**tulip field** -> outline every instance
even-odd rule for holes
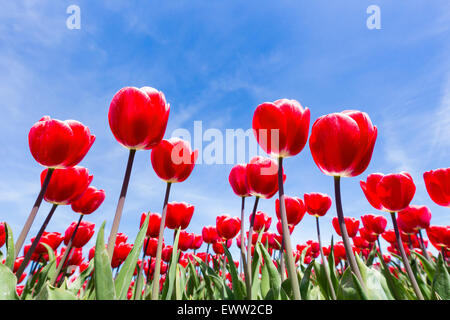
[[[252,125],[254,136],[267,156],[254,156],[248,163],[236,164],[229,173],[229,186],[236,195],[236,202],[241,204],[241,214],[215,216],[216,225],[203,226],[201,235],[188,232],[194,209],[194,205],[170,200],[171,190],[194,174],[199,150],[192,150],[189,142],[178,138],[164,139],[171,112],[164,93],[150,87],[124,87],[112,97],[107,118],[114,137],[128,155],[120,194],[107,196],[117,198],[117,211],[107,213],[110,223],[103,222],[96,232],[88,217],[102,205],[106,191],[91,185],[93,177],[88,168],[78,165],[95,145],[95,136],[87,126],[75,120],[64,121],[44,116],[30,128],[28,138],[30,154],[43,169],[40,177],[41,189],[36,191],[36,199],[19,234],[13,234],[8,221],[0,223],[0,299],[5,300],[450,300],[450,226],[431,224],[431,208],[414,203],[416,183],[408,172],[397,172],[386,174],[365,172],[376,149],[378,130],[367,113],[356,110],[327,114],[311,121],[310,110],[295,100],[283,99],[258,105],[254,110]],[[151,152],[151,167],[167,187],[161,191],[162,213],[146,212],[142,214],[138,234],[133,240],[119,230],[128,190],[135,154]],[[290,173],[282,166],[305,149],[309,147],[315,164],[334,186],[335,193],[331,195],[315,190],[296,196],[285,194],[284,181]],[[429,196],[435,205],[450,208],[450,168],[431,168],[421,174]],[[357,179],[365,199],[380,214],[362,214],[359,219],[347,217],[341,190],[341,179]],[[58,206],[69,206],[79,217],[65,230],[46,230]],[[290,235],[307,213],[315,220],[315,237],[302,244],[293,242]],[[325,243],[320,235],[321,228],[335,230],[339,237]],[[259,203],[272,198],[276,199],[273,212],[258,211]],[[47,217],[35,235],[30,230],[38,214]],[[336,207],[336,215],[329,225],[320,220]],[[53,205],[49,213],[38,211],[43,200]],[[173,230],[173,237],[164,239],[165,228]],[[95,246],[88,248],[82,250],[91,239],[95,239]],[[231,246],[236,246],[238,254],[232,255]],[[382,249],[381,242],[388,243],[387,250]],[[271,226],[276,228],[277,232],[268,231]]]

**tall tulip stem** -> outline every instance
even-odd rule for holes
[[[340,228],[348,262],[352,271],[356,276],[360,282],[364,290],[366,290],[365,285],[363,280],[354,255],[352,249],[346,227],[345,222],[344,215],[342,207],[341,193],[340,186],[340,177],[335,175],[334,180],[336,209]]]
[[[324,265],[325,274],[330,288],[330,292],[333,300],[336,300],[336,296],[329,272],[328,264],[327,264],[325,259],[324,256],[322,245],[320,233],[319,221],[319,217],[317,215],[316,217],[316,224],[318,239],[320,251],[321,258]]]
[[[247,295],[250,299],[251,293],[251,284],[250,275],[248,272],[246,256],[245,251],[245,237],[244,233],[245,227],[245,197],[241,197],[241,227],[240,238],[241,242],[240,246],[241,252],[241,260],[242,262],[240,267],[243,268],[244,272],[245,281],[247,290]]]
[[[54,171],[54,168],[49,168],[48,170],[40,191],[31,211],[19,236],[16,242],[15,247],[15,257],[17,258],[33,223],[40,206],[50,181],[52,175]]]
[[[253,227],[255,219],[257,209],[260,197],[256,196],[251,216],[249,229],[249,233],[247,239],[247,249],[246,264],[247,272],[248,276],[246,276],[247,292],[249,301],[251,298],[251,287],[252,283],[251,282],[252,274],[251,270],[252,260],[251,250],[253,233]],[[240,244],[243,245],[243,243]],[[247,280],[248,277],[248,282]]]
[[[36,236],[23,260],[16,273],[16,279],[20,279],[34,252],[34,251],[39,243],[40,239],[44,232],[55,211],[58,206],[57,204],[53,204],[53,205],[50,211]]]
[[[401,255],[403,262],[404,265],[411,282],[413,288],[419,300],[424,300],[424,298],[419,288],[416,280],[411,268],[407,257],[404,250],[399,230],[396,219],[395,212],[391,212],[391,216],[393,224],[397,242],[397,245]]]
[[[298,280],[297,272],[293,255],[290,236],[290,233],[287,221],[287,216],[286,212],[284,191],[283,178],[283,158],[279,156],[278,161],[278,180],[280,212],[282,226],[283,236],[283,241],[286,252],[287,267],[289,278],[290,278],[295,300],[301,300],[301,298]]]
[[[421,249],[424,256],[427,260],[430,260],[428,253],[427,253],[423,238],[421,231],[421,230],[420,228],[418,232],[419,236]]]
[[[130,178],[134,159],[136,153],[136,149],[130,149],[125,175],[123,181],[122,187],[113,223],[109,237],[107,249],[110,260],[112,259],[116,238],[121,218],[126,196]]]
[[[80,217],[76,226],[73,232],[69,242],[67,246],[63,256],[59,264],[56,272],[53,277],[51,281],[54,287],[55,286],[57,278],[61,271],[64,267],[68,256],[72,248],[72,244],[84,215],[80,213]]]
[[[167,182],[163,207],[162,214],[161,222],[159,232],[157,248],[155,266],[153,281],[152,294],[152,300],[159,300],[159,285],[161,257],[162,251],[162,246],[164,235],[165,222],[166,218],[167,206],[169,198],[171,183]]]

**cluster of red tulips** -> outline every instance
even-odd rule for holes
[[[448,261],[450,250],[450,226],[430,226],[431,212],[426,206],[412,205],[416,187],[410,173],[370,174],[359,184],[368,201],[375,209],[389,213],[393,227],[387,230],[388,220],[384,215],[363,214],[360,220],[344,215],[340,187],[340,178],[360,176],[369,165],[377,138],[377,130],[366,113],[355,110],[329,114],[316,119],[310,131],[310,110],[294,100],[283,99],[259,105],[254,112],[252,126],[258,144],[271,157],[255,156],[246,164],[235,164],[229,175],[229,182],[235,194],[241,198],[241,216],[217,215],[215,225],[203,227],[201,235],[186,231],[194,213],[194,206],[184,202],[169,202],[170,191],[173,184],[185,181],[192,174],[199,150],[192,151],[189,143],[179,138],[163,139],[169,117],[170,108],[163,93],[153,88],[125,87],[117,92],[111,101],[108,118],[113,135],[120,144],[129,149],[128,161],[108,241],[104,242],[104,222],[97,233],[96,245],[89,250],[88,259],[84,259],[82,249],[93,237],[95,225],[82,219],[97,210],[105,198],[105,192],[90,185],[93,178],[88,169],[79,165],[92,146],[95,140],[88,127],[75,120],[60,121],[46,116],[33,125],[29,133],[30,151],[35,160],[45,168],[41,174],[41,189],[19,236],[14,243],[11,229],[6,222],[0,224],[0,247],[6,247],[6,257],[0,265],[0,296],[9,299],[340,299],[450,299]],[[134,243],[128,243],[128,236],[118,232],[135,156],[137,150],[151,150],[151,164],[158,177],[167,183],[161,213],[142,212],[137,238]],[[300,153],[309,141],[311,154],[320,171],[334,179],[336,215],[332,220],[332,226],[342,240],[327,246],[322,244],[319,221],[329,210],[334,202],[329,195],[318,192],[305,193],[303,198],[285,195],[283,161]],[[423,176],[429,196],[438,205],[450,208],[450,168],[427,171]],[[68,205],[81,216],[63,233],[45,231],[56,209],[61,205]],[[306,213],[316,218],[317,239],[293,246],[290,235]],[[53,206],[37,234],[23,246],[43,199]],[[257,209],[259,202],[275,197],[276,232],[271,232],[272,216]],[[234,261],[229,249],[234,239],[240,252],[239,261]],[[245,199],[255,197],[251,214],[246,218]],[[164,239],[164,228],[173,229],[173,239]],[[381,252],[380,237],[389,243],[387,252]],[[429,241],[438,250],[436,257],[427,249]],[[200,252],[204,242],[207,250]]]

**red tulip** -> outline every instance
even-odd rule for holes
[[[130,87],[125,87],[118,91],[114,96],[111,102],[108,115],[109,123],[112,132],[117,141],[127,148],[139,150],[143,149],[148,150],[156,146],[162,139],[165,132],[170,111],[170,105],[166,103],[164,94],[151,87],[144,87],[140,88]]]
[[[306,208],[302,199],[294,197],[285,196],[285,202],[287,221],[288,224],[294,226],[298,224],[303,218],[306,212]],[[280,204],[279,199],[275,199],[275,209],[277,217],[280,221],[281,218],[279,210]]]
[[[257,107],[254,113],[252,126],[254,131],[255,136],[259,144],[266,153],[280,157],[289,157],[298,154],[305,146],[308,138],[310,119],[310,109],[302,107],[297,100],[280,99],[272,103],[268,102],[262,104]]]
[[[91,134],[89,128],[77,121],[73,120],[60,121],[56,119],[52,119],[48,116],[45,116],[31,127],[28,137],[30,150],[32,155],[39,164],[49,168],[68,168],[77,165],[85,156],[91,147],[95,140],[95,136]]]
[[[144,241],[144,243],[143,248],[146,249],[145,254],[147,256],[156,257],[157,246],[158,240],[157,238],[146,238]],[[163,249],[164,247],[164,242],[163,244]]]
[[[115,268],[121,265],[126,259],[131,251],[133,247],[133,244],[130,244],[125,242],[121,242],[121,243],[115,245],[112,259],[111,264],[112,268]]]
[[[252,195],[266,199],[268,199],[278,192],[278,165],[274,160],[259,156],[257,156],[252,158],[249,164],[247,164],[247,181],[250,192]],[[283,175],[283,181],[287,178]]]
[[[361,237],[365,239],[367,241],[371,243],[376,242],[378,238],[378,234],[377,234],[373,232],[369,229],[364,228],[360,228],[359,230]]]
[[[90,222],[81,221],[78,228],[74,238],[72,241],[72,247],[77,248],[81,248],[91,239],[94,234],[94,230],[95,224]],[[64,237],[64,242],[67,246],[72,236],[78,222],[72,222],[70,226],[66,229]]]
[[[353,242],[354,246],[355,246],[362,249],[369,248],[370,246],[370,244],[364,237],[360,236],[355,236],[352,238]]]
[[[5,244],[6,238],[5,224],[4,223],[0,223],[0,248]]]
[[[82,249],[81,247],[79,248],[72,248],[64,265],[67,266],[79,266],[82,262],[84,259],[82,253]],[[57,256],[57,265],[59,265],[64,254],[66,249],[68,248],[64,247],[61,250],[60,255]]]
[[[424,179],[427,191],[430,197],[436,204],[447,207],[450,207],[450,168],[431,170],[423,174]]]
[[[215,226],[205,226],[204,228],[203,226],[202,233],[203,241],[206,243],[211,244],[215,242],[219,239],[219,234],[218,236],[217,230]]]
[[[173,246],[167,245],[162,250],[162,252],[161,257],[164,262],[169,262],[171,258],[173,250]]]
[[[270,217],[265,213],[261,211],[257,211],[255,215],[253,229],[258,232],[262,231],[260,230],[266,231],[269,229],[271,224],[272,218]],[[250,223],[252,219],[252,218],[251,214],[249,217]]]
[[[80,264],[79,265],[79,272],[81,273],[86,270],[89,266],[89,262],[88,261],[84,261]]]
[[[353,177],[359,175],[365,171],[368,166],[371,159],[377,135],[377,127],[372,125],[370,118],[366,113],[358,111],[344,111],[340,113],[335,113],[323,116],[317,119],[313,125],[309,142],[311,153],[316,164],[323,173],[330,176]]]
[[[169,202],[167,208],[165,226],[170,229],[176,229],[181,228],[182,231],[187,228],[190,222],[194,212],[194,206],[183,202]]]
[[[154,147],[151,153],[151,162],[154,170],[158,176],[158,177],[167,182],[175,183],[176,182],[182,182],[188,178],[194,168],[198,155],[198,150],[192,152],[189,143],[178,138],[172,138],[168,140],[162,140],[161,143]]]
[[[339,262],[341,260],[346,260],[346,253],[344,245],[342,241],[335,243],[333,247],[333,248],[335,260],[336,260]]]
[[[355,218],[351,217],[345,217],[344,219],[347,232],[349,237],[352,238],[357,235],[359,226],[359,220]],[[340,228],[339,223],[338,217],[334,217],[332,220],[332,224],[336,232],[339,236],[342,236]]]
[[[50,247],[51,249],[55,251],[57,249],[64,239],[59,232],[46,232],[44,231],[35,250],[34,249],[33,255],[46,254],[47,254],[47,249],[43,246],[43,242],[44,243]],[[35,237],[34,237],[30,239],[30,240],[32,244],[35,239]],[[25,249],[24,251],[24,255],[26,255]]]
[[[100,190],[90,185],[79,199],[71,203],[71,206],[73,211],[81,214],[86,215],[93,213],[103,202],[105,198],[105,190]]]
[[[185,251],[190,249],[194,240],[194,235],[193,233],[189,233],[183,230],[181,232],[180,230],[179,236],[178,249],[182,250],[180,251]]]
[[[191,246],[192,251],[193,250],[197,250],[202,246],[203,242],[203,240],[202,235],[196,234],[194,234],[193,242]]]
[[[383,233],[385,230],[387,224],[387,220],[384,216],[378,215],[369,214],[361,216],[361,220],[363,225],[365,229],[369,230],[374,233],[378,235]]]
[[[306,209],[306,210],[310,215],[318,217],[323,216],[325,215],[331,206],[332,202],[331,197],[326,194],[322,193],[309,193],[305,194],[304,195],[304,201]]]
[[[228,215],[220,215],[222,216],[217,216],[216,221],[216,227],[219,237],[229,240],[230,239],[232,239],[239,233],[241,225],[241,221],[240,218],[236,217],[231,217]]]
[[[391,230],[386,230],[385,232],[381,234],[384,240],[385,240],[391,244],[391,245],[396,243],[397,242],[395,232],[393,229],[389,229]]]
[[[48,202],[60,205],[67,205],[79,199],[87,189],[93,178],[93,177],[86,168],[79,166],[63,169],[55,169],[47,189],[43,198]],[[47,174],[48,168],[41,172],[41,185],[43,184]]]
[[[283,233],[281,220],[278,220],[276,227],[279,234],[282,235]],[[294,230],[295,226],[296,225],[290,224],[288,224],[289,232],[291,235]],[[279,242],[281,245],[282,238],[278,239],[277,240],[277,241],[280,240]]]
[[[360,180],[360,185],[367,199],[372,206],[377,209],[389,212],[396,212],[405,209],[410,203],[414,196],[416,188],[412,178],[408,172],[402,172],[401,173],[384,175],[379,173],[371,174],[367,178],[367,182]]]
[[[128,237],[126,234],[122,233],[117,233],[115,244],[116,245],[121,244],[119,243],[123,243],[127,241]]]
[[[155,213],[149,212],[148,214],[150,215],[146,234],[148,237],[157,238],[159,234],[159,232],[161,221],[161,216],[159,213]],[[147,216],[147,213],[143,212],[141,216],[140,225],[140,229],[144,223]]]
[[[236,164],[231,170],[229,176],[229,182],[235,194],[241,197],[247,197],[251,195],[250,192],[247,181],[247,172],[246,174],[247,165],[245,164]]]
[[[430,226],[430,227],[426,229],[427,235],[429,239],[432,244],[436,249],[441,250],[442,248],[446,249],[450,249],[450,226]]]
[[[398,212],[397,222],[400,229],[406,233],[414,234],[421,229],[427,229],[430,225],[431,215],[431,211],[425,206],[410,205],[406,208]]]
[[[223,245],[224,243],[227,247],[228,248],[231,246],[232,242],[232,240],[229,240],[223,241],[220,240],[213,243],[213,250],[216,254],[221,255],[225,253],[224,248],[223,250]]]

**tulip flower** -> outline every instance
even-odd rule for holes
[[[324,216],[327,213],[331,206],[332,202],[331,197],[326,194],[322,193],[307,193],[305,194],[304,195],[304,202],[306,210],[310,215],[318,217]]]
[[[159,232],[161,221],[161,215],[158,213],[154,213],[150,212],[146,213],[145,212],[141,214],[141,218],[139,228],[141,228],[148,214],[149,215],[150,215],[148,224],[148,228],[146,234],[148,237],[157,238],[159,234]]]
[[[216,221],[216,227],[218,235],[222,238],[228,240],[232,239],[239,233],[241,221],[238,217],[231,217],[228,215],[220,215],[222,216],[217,216]]]
[[[306,208],[302,199],[294,197],[285,196],[285,204],[287,221],[288,225],[295,226],[302,220],[306,212]],[[281,220],[280,209],[279,211],[280,205],[279,199],[275,199],[275,208],[276,214],[278,219]]]
[[[360,228],[359,231],[360,234],[362,238],[369,242],[369,243],[373,243],[377,241],[378,239],[378,234],[375,233],[368,229],[364,228]]]
[[[427,235],[432,245],[438,250],[440,250],[445,259],[447,255],[446,252],[450,250],[450,226],[431,226],[426,229],[426,231]]]
[[[94,230],[95,224],[90,222],[82,221],[78,226],[77,232],[73,238],[77,224],[77,222],[72,222],[70,226],[66,229],[64,237],[64,242],[67,246],[72,239],[72,247],[77,248],[81,248],[91,239],[94,234]]]
[[[192,233],[187,232],[183,230],[182,229],[179,233],[178,247],[181,251],[185,251],[190,249],[194,240],[194,234]]]
[[[133,244],[130,244],[125,242],[121,242],[121,243],[115,245],[113,255],[113,257],[111,261],[111,266],[112,268],[116,268],[120,266],[126,259],[131,251],[133,247]]]
[[[190,222],[194,212],[194,206],[183,202],[171,202],[167,204],[166,220],[165,224],[167,228],[175,230],[179,228],[183,230],[187,228]]]
[[[247,181],[249,189],[251,194],[259,198],[269,199],[278,192],[278,181],[277,176],[278,166],[274,160],[260,156],[257,156],[252,158],[250,162],[247,165]],[[285,180],[287,176],[283,175],[283,183]]]
[[[151,238],[147,237],[144,241],[144,255],[152,257],[156,257],[157,246],[158,240],[157,238]],[[164,248],[164,243],[163,246]]]
[[[32,155],[38,163],[48,168],[38,196],[19,236],[16,241],[15,248],[16,258],[21,249],[34,220],[48,186],[53,173],[56,168],[69,168],[78,164],[85,156],[91,147],[95,140],[95,136],[91,134],[89,128],[77,121],[73,120],[60,121],[56,119],[52,119],[48,116],[45,116],[31,127],[28,137],[30,150]]]
[[[203,240],[202,235],[196,234],[194,234],[193,237],[193,241],[190,249],[194,250],[194,252],[199,249],[202,245],[203,244]]]
[[[211,244],[215,242],[219,239],[219,234],[218,236],[217,230],[215,226],[205,226],[204,228],[203,226],[202,233],[203,241],[208,244]]]
[[[342,232],[343,242],[348,256],[347,259],[353,272],[354,272],[364,287],[362,278],[354,256],[352,252],[345,225],[341,199],[340,182],[340,177],[352,177],[357,176],[364,172],[370,163],[377,135],[377,127],[373,125],[368,115],[363,112],[352,110],[339,113],[335,113],[323,116],[316,120],[313,125],[309,142],[311,153],[314,161],[320,170],[325,174],[334,177],[336,205],[337,214]]]
[[[228,249],[231,245],[232,243],[232,240],[219,240],[214,243],[213,244],[213,250],[216,254],[221,255],[223,255],[225,252],[223,247],[224,243],[227,247]]]
[[[427,253],[421,231],[421,229],[427,229],[430,225],[431,215],[431,211],[425,206],[410,205],[410,206],[398,212],[397,222],[400,229],[407,233],[412,234],[418,233],[420,240],[420,246],[422,250],[424,256],[429,259],[428,253]]]
[[[136,88],[134,87],[125,87],[118,91],[114,96],[110,104],[108,117],[110,128],[114,136],[119,143],[130,150],[126,169],[118,202],[114,219],[111,230],[107,247],[110,259],[112,259],[116,234],[117,234],[125,201],[135,155],[137,150],[150,150],[161,142],[165,132],[170,111],[170,105],[166,103],[164,94],[153,88],[149,87]]]
[[[78,213],[82,215],[87,215],[91,214],[98,209],[103,202],[105,198],[105,191],[101,189],[100,190],[92,186],[89,186],[80,198],[75,201],[71,202],[71,206],[73,211]]]
[[[6,240],[6,230],[5,223],[0,223],[0,248],[5,244]]]
[[[378,215],[369,214],[361,216],[361,220],[363,225],[365,229],[369,230],[374,233],[379,235],[380,234],[384,232],[387,225],[387,220],[384,216]]]
[[[166,225],[166,217],[168,209],[168,200],[172,183],[181,182],[187,179],[191,173],[195,165],[198,155],[198,149],[192,152],[189,143],[178,138],[172,138],[168,140],[163,140],[152,150],[151,157],[152,166],[157,175],[167,183],[163,207],[160,230],[159,232],[157,253],[155,265],[155,278],[160,278],[160,265],[162,245],[163,232]],[[190,223],[189,211],[185,212],[179,221],[180,215],[174,211],[174,220],[169,219],[167,226],[172,225],[172,222],[179,224],[182,227]],[[152,300],[159,300],[158,291],[158,282],[154,281],[152,292]]]
[[[163,261],[169,263],[172,255],[173,250],[173,246],[169,245],[166,245],[162,250],[162,256],[161,256]]]
[[[450,168],[439,168],[439,169],[427,171],[423,175],[427,191],[431,199],[438,205],[446,207],[450,207]]]
[[[344,219],[346,228],[348,233],[348,237],[352,238],[357,235],[359,226],[359,220],[355,218],[351,217],[345,217]],[[336,232],[339,236],[342,236],[340,225],[337,217],[332,218],[332,224]]]
[[[259,233],[259,232],[263,231],[267,231],[270,227],[272,219],[271,217],[270,217],[265,213],[261,211],[257,211],[259,212],[256,212],[255,217],[253,229]],[[250,219],[251,221],[251,217],[249,217]]]

